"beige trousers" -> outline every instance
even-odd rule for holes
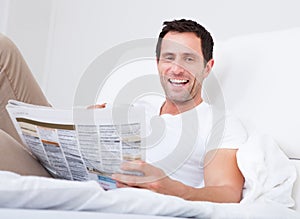
[[[18,49],[13,42],[6,37],[0,33],[0,128],[7,133],[20,142],[20,140],[5,108],[6,105],[9,99],[13,99],[29,103],[37,104],[41,105],[50,106],[42,91],[33,76],[21,54]]]
[[[17,172],[21,174],[40,175],[49,175],[39,164],[39,163],[30,156],[23,154],[25,150],[21,151],[21,141],[10,119],[5,107],[9,99],[13,99],[29,103],[50,106],[42,91],[38,85],[26,63],[18,49],[13,42],[0,33],[0,154],[0,170],[8,170]]]

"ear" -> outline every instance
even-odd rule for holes
[[[211,71],[214,64],[214,59],[210,59],[206,64],[203,76],[205,78],[208,76]]]

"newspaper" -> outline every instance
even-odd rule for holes
[[[143,138],[145,130],[145,118],[144,109],[141,107],[123,105],[111,108],[97,109],[88,109],[82,108],[67,110],[28,104],[10,99],[6,107],[13,122],[23,142],[33,154],[49,172],[54,178],[60,178],[79,181],[86,180],[97,180],[104,189],[112,189],[116,188],[116,182],[110,178],[112,173],[124,173],[120,168],[120,163],[135,160],[145,160],[144,142]],[[125,172],[127,174],[141,174],[137,172]]]

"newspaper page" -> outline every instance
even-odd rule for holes
[[[145,131],[145,118],[144,109],[141,107],[122,105],[111,108],[97,109],[79,109],[65,110],[33,105],[11,100],[6,107],[13,122],[20,136],[24,143],[32,153],[41,163],[54,177],[79,181],[92,179],[98,181],[104,189],[112,189],[116,188],[116,182],[110,178],[112,173],[124,173],[120,168],[120,164],[125,161],[140,160],[145,160],[145,144],[143,138]],[[141,174],[137,172],[125,172],[127,174]]]

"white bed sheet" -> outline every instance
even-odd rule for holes
[[[300,218],[300,214],[294,211],[284,207],[280,205],[273,205],[262,203],[263,204],[258,203],[254,204],[245,205],[241,204],[224,204],[216,205],[210,215],[204,216],[202,214],[194,215],[194,218],[222,218],[226,219],[231,218],[231,219],[238,218],[265,219],[263,218],[281,219],[283,218],[296,219]],[[147,213],[141,214],[112,213],[97,212],[75,211],[50,210],[18,209],[9,209],[0,209],[0,217],[13,219],[18,218],[27,219],[53,219],[61,218],[68,219],[75,219],[79,218],[92,219],[100,218],[117,219],[164,219],[173,218],[175,217],[163,216],[147,215]],[[185,217],[176,217],[177,218],[187,218]]]
[[[150,215],[132,214],[119,214],[113,213],[91,212],[68,211],[54,210],[40,210],[18,209],[0,209],[0,218],[5,219],[7,218],[12,219],[22,218],[23,219],[55,219],[59,218],[68,219],[98,219],[102,218],[109,219],[167,219],[172,218],[174,217],[154,216]]]
[[[22,176],[10,172],[0,171],[0,208],[34,209],[45,210],[57,210],[64,211],[69,210],[79,214],[83,211],[120,214],[127,214],[161,216],[178,217],[215,218],[300,218],[300,214],[295,211],[288,208],[294,204],[291,198],[292,186],[296,178],[296,173],[294,167],[272,139],[266,136],[254,136],[239,150],[238,157],[238,163],[246,179],[244,194],[244,198],[240,204],[221,204],[199,201],[187,201],[177,197],[164,195],[141,189],[128,188],[105,191],[94,181],[82,182],[78,182],[30,176]],[[32,215],[40,213],[32,211]],[[15,212],[5,212],[13,214]]]

